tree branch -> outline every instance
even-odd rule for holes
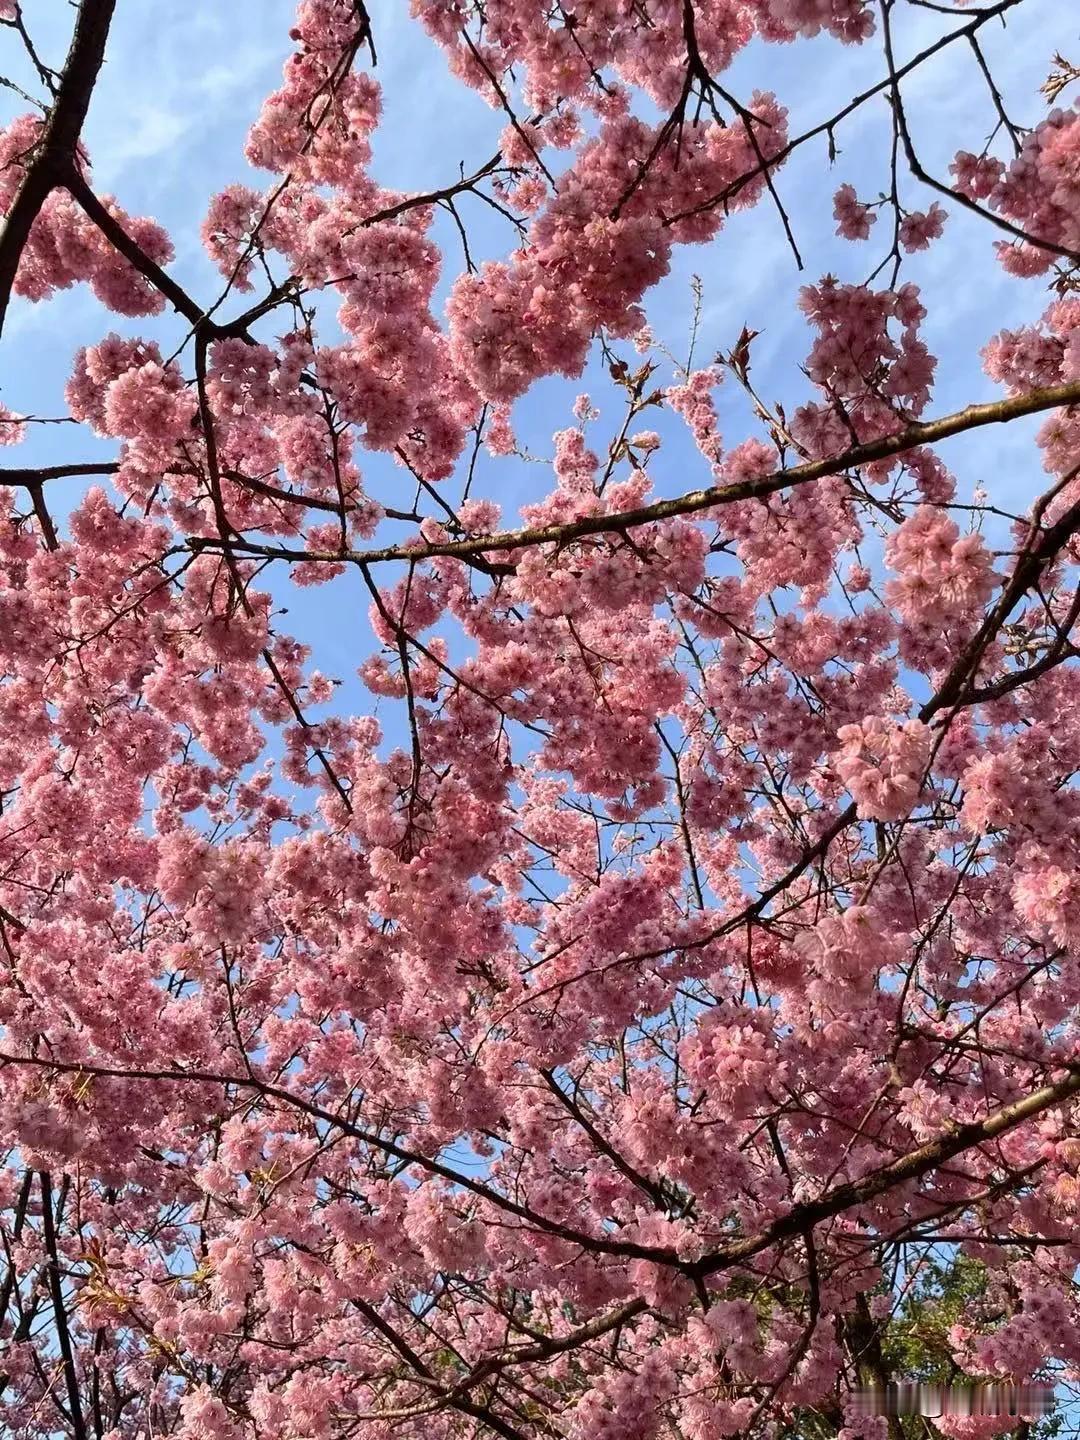
[[[78,143],[93,90],[103,61],[105,48],[116,0],[82,0],[54,103],[35,154],[28,167],[0,234],[0,329],[1,333],[18,267],[32,227],[52,190],[62,183],[75,168]]]
[[[851,448],[839,455],[779,470],[759,478],[687,492],[678,497],[611,514],[586,516],[564,523],[499,532],[462,539],[357,551],[311,551],[239,541],[229,543],[237,553],[298,561],[324,560],[362,565],[391,561],[415,562],[436,556],[467,557],[543,544],[561,545],[588,536],[625,532],[631,528],[748,499],[763,498],[784,489],[837,474],[972,430],[1080,402],[1080,381],[1030,390],[1019,396],[972,406],[935,420],[914,423],[893,434]],[[186,543],[195,551],[222,547],[219,537],[193,536]]]
[[[52,1208],[52,1195],[50,1175],[46,1170],[39,1173],[42,1202],[43,1239],[48,1260],[47,1271],[57,1336],[65,1377],[70,1415],[75,1440],[87,1440],[87,1432],[82,1412],[79,1385],[63,1293]]]
[[[735,1242],[696,1263],[692,1269],[704,1277],[717,1273],[750,1258],[776,1243],[873,1199],[902,1184],[918,1179],[963,1153],[1004,1134],[1080,1092],[1080,1066],[1069,1067],[1063,1079],[995,1111],[983,1119],[954,1126],[946,1134],[903,1155],[890,1164],[857,1180],[836,1186],[816,1200],[801,1203],[757,1234]]]

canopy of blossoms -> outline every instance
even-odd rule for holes
[[[201,240],[221,275],[217,293],[191,294],[173,277],[175,236],[98,188],[83,134],[121,0],[74,5],[68,58],[52,70],[33,45],[33,0],[0,0],[0,42],[32,55],[41,89],[0,135],[0,324],[13,296],[48,306],[58,291],[87,285],[102,309],[99,339],[69,357],[66,414],[96,446],[85,462],[29,465],[13,365],[0,425],[0,988],[0,1428],[18,1440],[412,1440],[705,1440],[732,1435],[900,1436],[895,1421],[858,1412],[852,1390],[893,1376],[882,1335],[926,1254],[945,1243],[989,1267],[990,1290],[956,1313],[946,1344],[964,1374],[1018,1380],[1079,1368],[1080,669],[1080,116],[1066,59],[1016,125],[981,49],[994,26],[1031,45],[1022,0],[411,0],[411,18],[500,119],[500,151],[433,191],[384,188],[370,170],[381,105],[378,28],[360,0],[300,0],[282,81],[249,128],[249,180],[206,197]],[[672,367],[645,330],[642,302],[687,245],[737,246],[738,211],[767,206],[801,260],[782,180],[793,152],[814,151],[841,236],[888,254],[868,282],[809,276],[799,302],[814,335],[790,414],[754,388],[751,328],[716,361]],[[959,210],[979,217],[977,263],[1028,286],[1030,323],[996,335],[981,356],[993,399],[944,410],[908,255],[947,244]],[[724,77],[747,46],[807,47],[813,41],[875,52],[880,82],[796,134],[780,94],[736,94]],[[953,46],[984,72],[995,135],[932,173],[914,144],[905,87],[926,58]],[[576,377],[600,347],[621,409],[551,415],[555,458],[534,504],[489,479],[518,449],[511,406],[547,376]],[[348,633],[370,704],[351,714],[277,602],[284,579],[369,606]],[[1029,437],[1022,507],[962,503],[939,443],[1016,422]],[[863,106],[891,114],[880,198],[860,195],[828,153]],[[511,238],[498,260],[436,243],[434,225],[466,204],[497,211]],[[898,28],[914,8],[937,17],[929,50],[901,54]],[[379,458],[398,467],[398,504],[375,500],[364,473]],[[673,427],[691,437],[697,470],[664,473]],[[1007,1418],[938,1422],[960,1440],[1008,1428]],[[750,394],[757,420],[730,434],[723,397]],[[131,317],[168,317],[170,343],[133,335]],[[53,486],[83,476],[82,498],[58,519]]]

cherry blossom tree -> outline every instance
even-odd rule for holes
[[[379,28],[360,0],[300,0],[281,83],[254,118],[234,185],[207,197],[200,239],[220,274],[218,293],[192,294],[175,278],[174,235],[98,188],[84,134],[121,0],[79,0],[63,63],[35,43],[32,0],[0,0],[0,36],[41,82],[0,135],[0,322],[13,296],[42,304],[83,285],[109,315],[57,382],[88,459],[20,467],[19,443],[39,434],[11,366],[0,413],[0,550],[0,1373],[4,1433],[22,1440],[323,1440],[502,1436],[504,1440],[707,1440],[723,1436],[901,1437],[905,1421],[861,1414],[852,1393],[906,1363],[897,1325],[944,1292],[935,1354],[960,1374],[1021,1381],[1080,1368],[1080,791],[1080,122],[1074,65],[1048,53],[1046,95],[1005,95],[986,57],[989,35],[1038,46],[1020,0],[411,0],[411,21],[498,118],[500,147],[426,191],[377,183],[370,162],[380,119]],[[809,354],[790,358],[803,399],[785,410],[755,378],[755,318],[714,360],[677,362],[649,333],[642,304],[684,248],[711,242],[721,268],[752,206],[768,209],[804,284]],[[992,336],[980,358],[994,398],[945,408],[911,255],[946,246],[961,211],[979,221],[968,262],[1024,283],[1030,321]],[[876,55],[878,82],[796,132],[781,97],[728,84],[737,56],[815,44]],[[552,375],[575,379],[601,355],[611,394],[550,417],[555,450],[537,501],[521,505],[499,469],[519,464],[515,403]],[[941,174],[923,157],[912,96],[921,68],[946,51],[964,54],[987,105]],[[319,586],[328,622],[351,607],[350,645],[370,703],[354,714],[281,610],[287,586]],[[847,277],[817,274],[783,190],[794,153],[820,160],[820,199],[851,255]],[[968,505],[953,474],[959,446],[1017,425],[1028,438],[1022,505],[1001,504],[990,478]],[[869,106],[891,117],[878,195],[845,172]],[[506,228],[502,256],[476,258],[468,227],[478,211]],[[376,500],[364,475],[380,458],[397,469],[397,505]],[[960,1440],[1010,1428],[1005,1418],[938,1422]],[[665,466],[677,432],[698,468]],[[732,431],[730,397],[749,400],[753,419]],[[168,321],[166,345],[130,322]],[[937,37],[911,51],[912,16]]]

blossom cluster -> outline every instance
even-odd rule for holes
[[[174,329],[102,324],[61,377],[70,426],[112,459],[8,471],[0,510],[0,1387],[15,1440],[87,1432],[106,1440],[472,1439],[759,1440],[816,1411],[849,1440],[886,1433],[847,1396],[849,1378],[923,1302],[924,1260],[897,1276],[896,1246],[950,1246],[961,1280],[933,1329],[934,1363],[1025,1381],[1051,1361],[1080,1368],[1078,1086],[1080,1055],[1080,549],[1080,410],[1045,387],[1080,385],[1080,303],[1064,270],[1054,299],[984,345],[983,375],[1010,403],[927,427],[939,365],[909,257],[951,236],[942,204],[895,212],[894,276],[860,284],[829,274],[801,289],[793,403],[773,403],[751,365],[751,328],[727,359],[675,361],[650,335],[644,305],[682,245],[736,238],[735,212],[761,201],[790,146],[785,105],[762,92],[721,116],[721,76],[753,40],[858,44],[875,25],[865,0],[412,1],[413,16],[500,117],[498,160],[432,196],[374,179],[382,97],[368,62],[377,23],[358,0],[300,0],[282,81],[253,122],[244,152],[269,185],[233,184],[208,200],[202,243],[228,285],[219,307],[185,299]],[[120,317],[159,315],[179,296],[168,235],[106,198],[104,220],[72,188],[48,192],[19,257],[14,292],[38,302],[79,281]],[[965,198],[1054,245],[1008,244],[1004,263],[1022,278],[1076,249],[1078,112],[1058,110],[1025,137],[1015,161],[960,153],[953,174]],[[1040,414],[1030,497],[937,442],[1016,412]],[[621,411],[590,382],[519,490],[530,418],[512,407],[536,382],[578,374],[601,352]],[[447,272],[438,223],[484,201],[511,225],[512,248]],[[40,151],[43,121],[29,116],[0,135],[0,210],[8,214]],[[42,435],[14,380],[0,410],[0,442],[13,468]],[[877,242],[879,207],[842,184],[832,202],[840,236]],[[51,486],[94,472],[61,515]]]

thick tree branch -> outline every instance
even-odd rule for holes
[[[0,235],[0,333],[20,261],[32,227],[50,193],[75,171],[78,144],[89,103],[104,57],[105,48],[116,0],[82,0],[70,47],[53,104],[40,141],[27,168]]]
[[[43,1240],[48,1261],[47,1273],[58,1343],[64,1371],[70,1417],[75,1440],[87,1440],[87,1432],[82,1412],[78,1373],[76,1368],[61,1277],[54,1225],[51,1181],[48,1172],[42,1170],[39,1176],[41,1189]]]
[[[465,557],[546,544],[562,545],[588,536],[620,533],[657,521],[700,512],[747,499],[764,498],[784,489],[831,476],[972,430],[1080,402],[1080,382],[1030,390],[1016,397],[975,405],[931,421],[913,423],[888,436],[853,447],[839,455],[776,471],[760,478],[701,489],[625,511],[583,517],[564,523],[499,532],[462,539],[355,551],[314,551],[242,541],[228,542],[237,554],[300,561],[323,560],[367,565],[391,561],[415,562],[436,556]],[[194,536],[186,543],[194,550],[222,548],[220,537]]]
[[[38,488],[43,482],[55,479],[77,477],[107,476],[116,474],[120,467],[118,462],[58,464],[34,468],[15,468],[0,470],[0,486],[12,488],[23,487],[29,489]]]
[[[406,1164],[414,1165],[455,1185],[519,1219],[526,1224],[587,1251],[593,1251],[627,1259],[642,1259],[678,1267],[682,1264],[673,1250],[591,1235],[544,1216],[442,1162],[364,1128],[289,1091],[250,1076],[237,1077],[204,1070],[121,1069],[26,1056],[17,1056],[0,1050],[0,1069],[5,1065],[26,1065],[60,1073],[109,1078],[212,1085],[249,1091],[288,1106]]]
[[[205,312],[130,236],[95,194],[81,172],[72,164],[63,175],[63,184],[86,215],[124,258],[156,289],[172,304],[175,310],[197,328],[202,327],[206,321]]]
[[[862,1205],[900,1185],[915,1181],[969,1150],[993,1140],[1080,1093],[1080,1066],[1070,1067],[1062,1079],[993,1112],[982,1120],[956,1125],[944,1135],[909,1152],[888,1165],[861,1178],[832,1188],[819,1198],[795,1206],[766,1229],[731,1244],[696,1263],[694,1271],[706,1277],[749,1259],[777,1242]]]

